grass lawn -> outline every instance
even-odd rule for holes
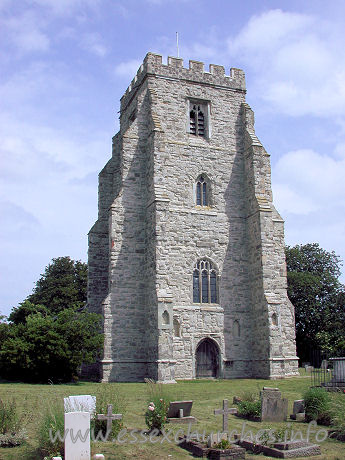
[[[63,403],[63,397],[75,394],[95,394],[100,385],[106,385],[111,387],[112,391],[118,395],[122,408],[124,426],[128,429],[145,429],[144,412],[147,406],[148,396],[147,383],[120,383],[104,384],[81,382],[77,384],[61,385],[34,385],[18,383],[0,383],[0,398],[4,400],[15,398],[20,409],[26,413],[27,430],[29,437],[26,445],[14,448],[0,448],[0,460],[40,460],[36,450],[38,446],[37,435],[37,429],[44,412],[47,411],[52,401],[57,400]],[[231,406],[233,396],[239,396],[245,392],[252,392],[259,393],[263,386],[279,387],[283,396],[289,399],[289,413],[292,413],[293,400],[301,399],[303,392],[310,387],[310,378],[303,370],[300,377],[284,380],[272,381],[243,379],[239,380],[205,380],[181,381],[176,384],[163,386],[164,390],[171,400],[194,400],[192,413],[197,419],[197,423],[192,426],[192,430],[201,434],[204,430],[206,434],[222,430],[222,416],[214,416],[214,409],[222,407],[222,399],[228,399]],[[106,459],[147,459],[151,460],[192,458],[190,454],[179,447],[174,443],[158,437],[156,443],[129,443],[134,439],[128,436],[127,442],[123,444],[113,443],[98,443],[92,445],[92,453],[103,453]],[[308,457],[312,459],[327,460],[345,459],[345,443],[329,439],[321,443],[322,456]],[[245,432],[252,430],[254,436],[259,429],[284,427],[288,424],[250,422],[245,420]],[[237,430],[241,433],[244,421],[230,414],[229,419],[229,430]],[[173,433],[180,429],[187,431],[186,425],[167,425],[165,430],[172,430],[168,439],[173,439]],[[306,435],[308,425],[303,423],[291,422],[291,426],[294,431],[300,430]],[[333,395],[340,403],[344,405],[345,395]],[[310,440],[315,443],[315,437],[311,434]],[[269,458],[261,454],[260,459]],[[248,458],[256,458],[247,453]]]

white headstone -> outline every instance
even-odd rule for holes
[[[65,460],[90,460],[90,412],[69,412],[64,415],[65,427]]]
[[[65,413],[70,412],[79,412],[81,411],[86,412],[90,412],[91,416],[95,415],[96,409],[96,396],[86,395],[75,395],[64,398],[64,409]]]

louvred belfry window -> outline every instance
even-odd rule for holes
[[[191,104],[190,117],[190,133],[197,136],[205,137],[205,116],[203,107],[197,104]]]
[[[201,260],[196,263],[194,268],[193,275],[193,303],[218,303],[217,282],[217,273],[215,268],[211,262],[207,260]]]

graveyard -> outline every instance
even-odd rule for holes
[[[91,457],[95,454],[103,454],[105,459],[127,459],[132,458],[156,460],[174,458],[178,459],[193,458],[191,452],[176,443],[175,439],[181,440],[184,435],[196,433],[200,435],[221,432],[227,426],[229,432],[233,431],[257,434],[259,430],[268,429],[283,431],[287,429],[300,430],[303,436],[307,435],[308,424],[289,419],[291,414],[300,414],[303,409],[300,402],[303,393],[310,387],[311,381],[310,374],[306,374],[304,370],[300,370],[301,376],[288,379],[275,381],[242,379],[236,380],[203,380],[185,381],[163,386],[164,397],[172,401],[178,402],[169,409],[174,423],[165,424],[165,436],[154,436],[146,442],[139,442],[139,431],[147,429],[144,416],[148,401],[148,385],[144,383],[117,383],[105,384],[82,382],[76,384],[46,385],[34,385],[18,383],[0,383],[0,399],[5,400],[15,399],[19,411],[23,413],[23,422],[28,433],[27,442],[21,446],[10,448],[0,448],[0,460],[20,459],[37,460],[41,458],[38,453],[39,443],[38,431],[45,413],[57,405],[64,409],[64,398],[74,395],[101,395],[100,388],[106,389],[106,395],[113,395],[109,404],[116,401],[111,409],[105,405],[100,417],[109,423],[109,413],[113,421],[120,421],[126,430],[137,430],[136,441],[134,436],[128,434],[122,437],[120,442],[91,442]],[[270,395],[264,403],[264,419],[258,422],[241,418],[236,416],[236,406],[232,399],[250,393],[259,395],[263,391]],[[345,443],[328,438],[319,444],[321,450],[310,451],[308,458],[334,460],[344,458]],[[286,421],[276,421],[269,418],[273,407],[282,413]],[[337,404],[342,403],[345,411],[345,395],[332,393],[331,396]],[[289,446],[280,446],[290,456]],[[245,458],[255,458],[248,449]],[[272,458],[263,452],[257,458]],[[311,433],[310,444],[318,445]],[[192,418],[191,423],[185,423],[188,418]]]

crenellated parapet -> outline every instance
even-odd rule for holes
[[[222,87],[240,91],[245,91],[245,75],[242,69],[230,68],[230,74],[226,76],[224,67],[219,65],[209,64],[209,71],[205,71],[205,66],[203,62],[193,60],[189,60],[189,68],[183,67],[183,58],[168,57],[167,64],[163,64],[161,55],[152,53],[148,53],[132,81],[121,99],[121,112],[125,109],[129,102],[132,98],[136,90],[147,76],[155,76],[159,78],[164,78],[174,80],[181,80],[211,86]]]

